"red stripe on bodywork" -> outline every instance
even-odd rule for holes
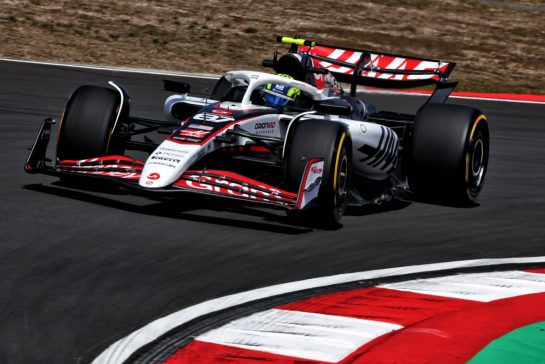
[[[243,200],[271,204],[289,208],[295,208],[297,200],[297,194],[279,189],[262,182],[228,171],[216,170],[188,170],[172,186],[188,191],[198,192],[212,195],[216,195]]]
[[[296,358],[263,352],[216,344],[197,341],[193,341],[162,362],[164,364],[212,364],[222,363],[255,364],[271,363],[280,364],[288,364],[319,363],[316,361],[306,359]]]
[[[222,148],[220,151],[223,153],[238,153],[246,152],[267,153],[271,153],[271,150],[265,147],[256,145],[243,145],[245,146],[228,147]]]
[[[545,269],[541,268],[542,269],[530,269],[524,270],[525,272],[532,273],[541,274],[545,274]]]
[[[182,176],[182,178],[188,178],[191,176],[211,176],[225,179],[231,182],[242,184],[245,184],[252,188],[256,187],[260,187],[264,188],[268,190],[274,190],[279,192],[279,194],[284,195],[289,198],[296,199],[298,194],[282,190],[278,188],[242,175],[232,172],[220,170],[215,170],[211,169],[209,170],[189,170],[185,172]]]
[[[78,160],[64,160],[60,162],[60,170],[64,172],[69,172],[81,175],[96,175],[110,177],[125,180],[136,180],[140,179],[140,173],[144,164],[144,163],[129,157],[117,155],[113,155],[111,156],[107,156],[94,158],[90,158]]]
[[[77,164],[94,163],[108,161],[123,161],[141,165],[144,165],[144,163],[135,159],[129,157],[117,155],[111,155],[113,156],[108,156],[93,158],[89,158],[78,160],[62,160],[60,163],[61,165],[66,164]]]
[[[375,287],[369,287],[345,292],[341,292],[317,296],[304,300],[276,307],[278,309],[300,311],[350,317],[361,319],[381,321],[406,326],[424,320],[441,313],[457,311],[482,304],[480,302],[401,291]]]
[[[456,312],[444,313],[388,335],[380,337],[362,347],[357,352],[340,362],[344,364],[385,363],[405,363],[409,362],[428,363],[465,363],[493,340],[517,328],[545,320],[545,293],[538,293],[497,300],[481,304]]]
[[[252,117],[248,117],[235,120],[226,124],[217,130],[212,132],[199,142],[181,141],[176,140],[172,139],[172,135],[177,133],[182,129],[180,128],[175,130],[166,140],[179,144],[198,145],[203,145],[229,128],[234,125],[242,122],[257,117],[252,115]]]
[[[88,171],[93,169],[97,170],[120,169],[128,169],[136,171],[142,171],[143,168],[140,166],[120,164],[116,164],[94,165],[67,165],[61,164],[60,166],[61,170],[79,170]]]
[[[319,162],[323,160],[322,158],[313,158],[315,159],[310,159],[307,163],[302,180],[300,186],[299,191],[299,195],[297,203],[297,209],[301,209],[302,201],[306,183],[312,166],[315,163]]]
[[[257,201],[282,206],[290,207],[295,205],[294,199],[292,199],[281,197],[271,197],[271,195],[267,195],[256,193],[246,190],[241,190],[237,188],[226,187],[219,184],[201,182],[190,179],[180,179],[174,186],[185,191],[191,191],[214,195],[224,196],[241,200]],[[198,186],[193,186],[186,182],[195,182],[201,184]]]

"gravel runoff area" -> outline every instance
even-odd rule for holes
[[[455,61],[458,65],[451,79],[461,81],[458,90],[545,94],[545,2],[541,0],[440,0],[381,0],[365,1],[337,0],[285,2],[221,1],[137,0],[133,1],[79,0],[0,0],[0,57],[160,69],[188,72],[221,73],[230,69],[261,69],[261,59],[270,57],[274,49],[282,50],[287,48],[275,43],[275,35],[297,35],[325,43]]]

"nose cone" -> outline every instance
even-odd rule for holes
[[[166,140],[150,155],[146,162],[139,181],[140,186],[152,189],[157,188],[162,188],[170,185],[177,181],[179,178],[196,159],[198,153],[202,147],[194,144],[182,144]]]

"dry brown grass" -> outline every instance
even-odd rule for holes
[[[209,2],[145,0],[111,2],[103,0],[88,1],[0,0],[0,57],[126,66],[196,72],[220,73],[235,68],[260,69],[261,60],[271,56],[272,50],[286,48],[273,42],[276,34],[306,36],[321,42],[455,61],[458,65],[451,79],[461,80],[460,90],[532,93],[545,93],[545,3],[541,0],[512,1],[430,0],[371,1],[329,0],[318,2],[262,2],[213,0]],[[505,3],[526,5],[521,8],[505,7]]]

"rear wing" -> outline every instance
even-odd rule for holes
[[[291,45],[290,53],[304,53],[313,59],[315,64],[328,70],[338,81],[352,84],[351,93],[355,95],[356,85],[361,85],[382,88],[409,88],[433,85],[442,90],[441,94],[448,96],[457,83],[447,83],[447,79],[457,63],[436,60],[363,50],[320,44],[309,40],[287,37],[278,37],[276,41]]]

